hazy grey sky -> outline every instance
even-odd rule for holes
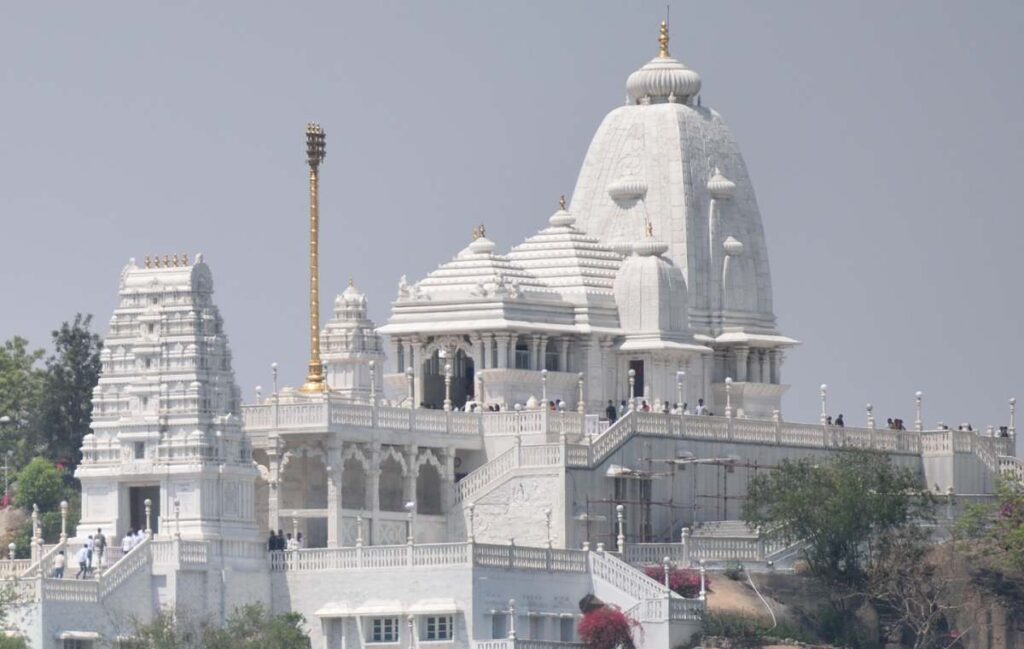
[[[269,363],[279,361],[284,382],[301,383],[306,361],[307,228],[304,125],[318,119],[328,132],[328,156],[322,171],[323,301],[328,307],[350,277],[367,293],[378,325],[386,319],[401,273],[417,279],[462,248],[480,221],[503,250],[545,225],[561,193],[570,193],[589,140],[604,115],[623,101],[626,76],[653,56],[664,3],[585,1],[467,2],[342,2],[8,3],[0,17],[0,243],[0,339],[19,333],[42,345],[55,325],[79,311],[94,313],[103,333],[115,304],[119,269],[131,256],[203,251],[211,267],[246,400],[257,383],[270,386]],[[1019,199],[1024,169],[1024,2],[772,2],[673,2],[671,53],[703,75],[703,102],[724,114],[744,152],[764,218],[780,329],[805,343],[788,356],[783,378],[793,386],[783,405],[787,419],[815,419],[821,381],[832,386],[832,411],[862,425],[864,402],[873,401],[878,416],[913,419],[913,391],[924,390],[926,421],[1001,423],[1010,395],[1024,396],[1020,374],[1022,216]]]

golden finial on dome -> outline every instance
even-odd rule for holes
[[[668,25],[667,21],[663,20],[660,25],[659,44],[659,58],[669,58],[670,56],[668,48],[669,38]]]
[[[484,224],[481,224],[473,228],[472,235],[472,240],[475,240],[486,237],[486,232]]]
[[[566,211],[566,202],[564,194],[560,196],[559,202],[559,206],[562,211]]]
[[[350,287],[354,287],[354,282],[353,278],[350,277],[348,281],[348,286]]]

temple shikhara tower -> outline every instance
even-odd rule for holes
[[[1024,465],[1014,457],[1015,402],[1011,399],[1008,424],[994,431],[954,430],[922,421],[920,396],[913,431],[879,427],[869,406],[862,425],[833,426],[824,405],[820,422],[793,423],[784,414],[783,360],[799,342],[779,330],[762,221],[742,154],[720,115],[701,101],[701,76],[670,55],[668,26],[662,23],[656,56],[626,79],[627,101],[603,119],[582,161],[574,194],[535,219],[535,233],[520,242],[498,243],[479,225],[423,278],[392,268],[398,286],[387,321],[378,326],[368,318],[368,299],[353,280],[335,297],[331,319],[321,326],[320,247],[319,182],[330,183],[325,130],[312,122],[306,129],[310,240],[308,262],[309,323],[294,330],[309,342],[309,357],[281,360],[305,371],[301,386],[275,385],[244,406],[232,370],[225,325],[214,303],[212,274],[201,255],[132,261],[124,268],[94,394],[92,431],[82,442],[82,522],[52,546],[35,539],[30,563],[9,562],[4,572],[34,586],[12,617],[38,648],[91,649],[130,643],[134,620],[149,620],[163,607],[201,611],[217,622],[246,601],[305,615],[316,648],[434,645],[477,649],[578,648],[579,601],[589,595],[618,607],[643,627],[643,647],[680,647],[700,628],[707,592],[685,599],[644,574],[643,567],[715,569],[740,562],[750,570],[791,570],[803,544],[775,545],[739,519],[750,479],[787,459],[824,458],[848,448],[873,448],[920,475],[921,485],[947,500],[938,530],[948,529],[966,503],[991,498],[999,475],[1024,479]],[[137,540],[113,551],[89,580],[50,579],[54,556],[79,549],[99,529],[116,549],[128,534],[141,531]],[[346,215],[330,207],[327,228]]]

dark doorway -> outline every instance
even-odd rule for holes
[[[131,529],[136,530],[146,530],[145,499],[151,499],[151,506],[150,527],[154,534],[158,533],[160,510],[160,489],[158,485],[149,486],[129,487],[129,517]]]
[[[629,370],[635,371],[634,384],[634,392],[632,396],[641,397],[645,394],[644,389],[644,361],[640,360],[629,360]],[[629,389],[628,382],[628,374],[627,377],[627,390]]]
[[[452,356],[445,358],[440,358],[437,351],[423,363],[423,402],[427,407],[442,408],[445,395],[444,376],[444,365],[449,362],[452,366],[452,376],[450,394],[453,409],[463,408],[467,400],[473,399],[475,385],[473,360],[460,349]]]

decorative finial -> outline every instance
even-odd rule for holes
[[[472,238],[474,241],[478,239],[486,237],[486,230],[484,224],[480,224],[473,228],[472,234]]]
[[[173,266],[178,268],[179,264],[179,259],[177,254],[173,254]]]
[[[144,267],[147,268],[147,269],[151,267],[151,262],[150,258],[147,254],[144,259]]]
[[[348,286],[350,287],[354,287],[354,282],[353,278],[350,277],[348,281]]]
[[[169,267],[169,259],[167,255],[163,255],[163,267]]]
[[[189,265],[188,254],[183,252],[182,257],[182,262],[184,266],[188,266]]]
[[[560,209],[564,211],[566,210],[566,202],[564,194],[560,196],[559,203]]]
[[[662,21],[660,26],[659,43],[659,51],[658,58],[669,58],[670,56],[668,48],[669,38],[668,25],[667,21]]]
[[[647,238],[653,238],[654,235],[652,222],[648,219],[645,226],[645,233]]]

